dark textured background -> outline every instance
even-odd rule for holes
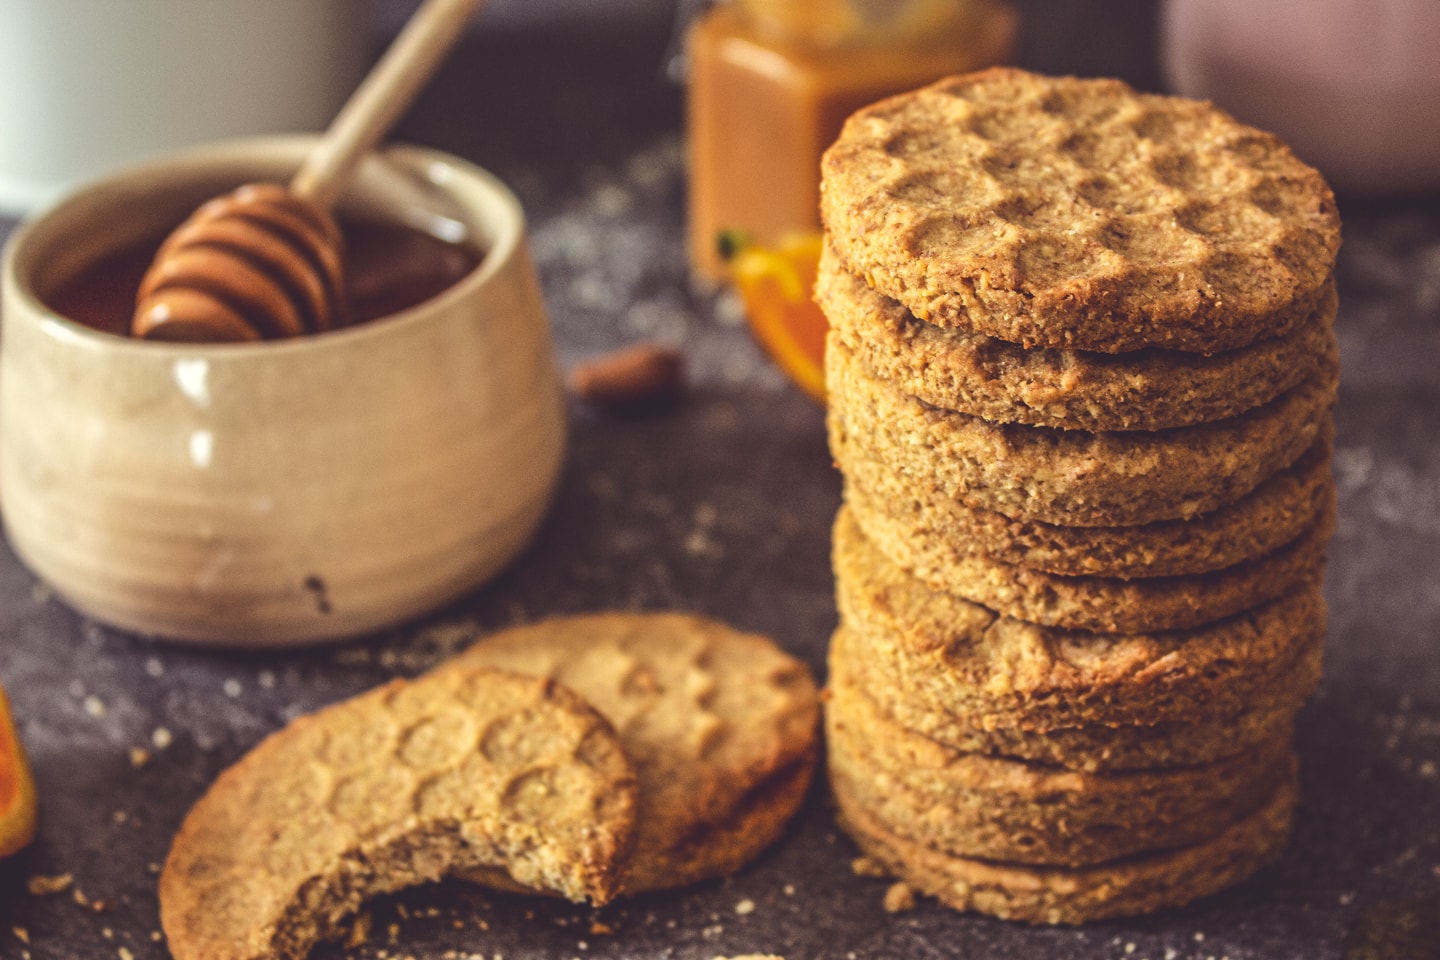
[[[418,104],[398,135],[473,158],[513,184],[526,206],[563,364],[641,336],[681,345],[691,365],[693,388],[678,409],[652,418],[611,419],[575,406],[569,462],[555,507],[533,547],[493,584],[422,621],[339,646],[294,653],[216,653],[151,642],[88,622],[65,607],[0,547],[0,669],[40,782],[43,826],[36,845],[0,866],[0,958],[161,958],[153,876],[182,814],[222,768],[287,719],[397,674],[413,674],[483,631],[524,618],[603,607],[694,609],[772,635],[819,670],[834,615],[826,543],[840,488],[824,447],[821,412],[777,375],[749,340],[732,302],[688,285],[683,259],[681,91],[663,78],[673,19],[664,1],[541,7],[500,0]],[[1345,364],[1337,421],[1341,517],[1326,584],[1332,610],[1326,681],[1300,722],[1305,797],[1288,854],[1252,881],[1183,910],[1074,930],[1036,930],[922,905],[910,914],[886,915],[879,906],[885,883],[850,875],[851,844],[837,833],[818,790],[784,842],[735,878],[594,911],[442,884],[376,903],[372,936],[352,957],[663,958],[705,960],[718,954],[777,952],[792,960],[922,958],[1432,958],[1440,955],[1440,264],[1440,196],[1379,200],[1345,197],[1339,328]],[[1144,2],[1026,2],[1022,64],[1055,72],[1113,74],[1156,90],[1154,5]],[[50,897],[29,895],[27,878],[70,873],[75,887]],[[151,761],[137,770],[128,757],[135,746],[151,749]],[[167,749],[153,746],[160,729],[174,736]]]

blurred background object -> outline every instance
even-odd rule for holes
[[[1181,94],[1212,100],[1246,122],[1280,134],[1304,160],[1318,166],[1337,189],[1395,193],[1440,185],[1440,3],[1435,0],[1167,0],[1162,21],[1162,60],[1170,85]]]
[[[690,216],[689,248],[693,268],[715,280],[725,275],[717,240],[722,233],[738,230],[764,246],[774,246],[788,233],[819,229],[819,159],[851,112],[880,98],[950,75],[1006,61],[1013,53],[1016,19],[1011,7],[988,0],[731,0],[717,5],[697,20],[690,35],[688,108]]]
[[[355,0],[0,0],[0,175],[0,213],[20,214],[49,202],[70,187],[103,172],[190,143],[248,134],[315,130],[327,123],[360,76],[372,21],[371,5]]]

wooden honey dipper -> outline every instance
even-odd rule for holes
[[[330,210],[360,161],[393,124],[448,52],[481,0],[426,0],[353,94],[287,186],[271,183],[248,184],[204,204],[164,240],[138,289],[131,333],[143,339],[197,342],[244,341],[289,337],[328,330],[343,323],[341,235]]]

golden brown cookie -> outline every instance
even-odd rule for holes
[[[828,248],[821,259],[815,297],[840,341],[875,375],[925,403],[994,421],[1090,431],[1164,429],[1226,419],[1263,405],[1318,373],[1324,357],[1333,353],[1333,323],[1338,304],[1332,279],[1320,308],[1289,332],[1238,349],[1210,355],[1152,348],[1118,355],[1067,349],[1026,348],[981,334],[939,327],[918,319],[896,301],[869,288],[862,279],[844,272]]]
[[[1077,868],[1027,866],[955,856],[888,828],[839,782],[835,787],[839,822],[856,844],[888,873],[956,910],[980,912],[1007,919],[1046,924],[1077,924],[1108,918],[1130,916],[1187,903],[1239,882],[1279,856],[1288,839],[1292,815],[1298,799],[1298,785],[1292,773],[1260,808],[1208,841],[1174,850],[1136,856],[1106,864]]]
[[[1147,724],[1217,720],[1250,709],[1298,705],[1317,682],[1326,613],[1318,576],[1259,607],[1197,629],[1156,633],[1112,634],[1047,627],[999,615],[952,592],[934,591],[885,557],[842,510],[834,529],[833,559],[841,627],[850,633],[855,658],[878,678],[888,678],[919,713],[961,716],[980,728],[1011,726],[1038,732],[1088,724]],[[931,732],[907,721],[912,729]]]
[[[639,834],[624,880],[625,894],[674,887],[735,871],[776,839],[804,797],[818,751],[818,699],[809,669],[764,637],[743,633],[710,619],[676,613],[603,613],[548,620],[507,630],[479,642],[439,670],[482,664],[553,679],[577,691],[615,726],[625,750],[635,764],[639,785]]]
[[[909,484],[878,463],[861,458],[846,461],[845,502],[861,527],[883,552],[929,583],[943,583],[957,577],[964,561],[973,556],[1059,575],[1131,578],[1177,576],[1217,570],[1270,554],[1334,512],[1335,492],[1330,466],[1334,430],[1327,422],[1320,438],[1301,458],[1234,503],[1192,518],[1131,526],[1073,527],[1012,519],[991,511],[972,509],[933,490]]]
[[[610,724],[576,695],[551,681],[475,666],[439,671],[412,682],[399,680],[304,717],[266,739],[221,775],[188,814],[173,843],[159,883],[161,919],[170,948],[177,960],[302,958],[316,942],[339,935],[345,921],[366,898],[470,868],[500,867],[524,885],[550,890],[573,900],[609,901],[618,891],[623,865],[635,836],[636,777]]]
[[[1270,476],[1292,464],[1318,439],[1328,422],[1338,383],[1338,357],[1329,357],[1324,372],[1254,411],[1227,420],[1156,432],[1090,432],[998,423],[929,406],[869,374],[832,332],[827,341],[828,432],[832,454],[844,474],[857,459],[872,460],[899,476],[907,485],[955,499],[972,508],[990,510],[1021,520],[1080,526],[1132,525],[1196,516],[1237,501]]]
[[[889,829],[958,856],[1044,866],[1090,866],[1134,855],[1207,841],[1260,806],[1273,792],[1294,762],[1289,732],[1234,756],[1208,765],[1111,773],[1081,772],[1007,758],[958,751],[898,725],[845,675],[828,684],[825,710],[829,778]]]
[[[827,233],[846,269],[924,320],[1026,345],[1116,352],[1155,347],[1214,353],[1282,335],[1310,316],[1324,299],[1340,240],[1340,222],[1329,185],[1275,136],[1244,125],[1207,103],[1139,93],[1117,80],[1042,76],[1013,69],[1000,68],[944,80],[857,111],[823,157],[821,211]]]
[[[956,705],[930,700],[943,688],[896,669],[889,649],[875,649],[843,625],[833,636],[828,660],[831,683],[842,677],[866,694],[897,724],[961,752],[1007,757],[1088,772],[1122,771],[1212,764],[1263,744],[1292,735],[1295,716],[1320,677],[1322,646],[1318,643],[1296,660],[1261,703],[1230,713],[1204,713],[1192,719],[1163,720],[1155,723],[1074,722],[1057,726],[1043,704],[1015,714],[987,713],[988,701],[971,697],[962,684],[958,685]]]
[[[911,572],[930,586],[979,604],[1001,615],[1043,625],[1069,629],[1127,633],[1189,629],[1226,618],[1283,594],[1298,583],[1320,577],[1327,543],[1334,526],[1334,512],[1326,512],[1294,541],[1265,556],[1220,571],[1180,576],[1128,579],[1082,576],[1059,576],[991,560],[979,555],[961,556],[945,570],[922,569]],[[837,522],[861,526],[848,507],[842,507]]]

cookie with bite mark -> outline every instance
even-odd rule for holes
[[[635,773],[609,723],[578,696],[554,682],[473,664],[388,684],[298,719],[266,739],[219,776],[186,817],[173,842],[159,882],[161,923],[176,960],[297,960],[318,942],[338,936],[363,900],[469,868],[501,868],[518,882],[578,901],[605,902],[615,897],[636,830]]]

